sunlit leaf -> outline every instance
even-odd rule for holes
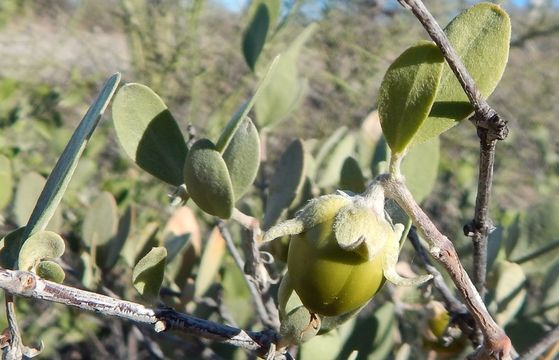
[[[150,300],[154,300],[158,297],[161,284],[163,280],[167,252],[164,247],[155,247],[139,261],[134,268],[133,273],[133,283],[136,290],[144,297]]]
[[[431,42],[421,42],[417,45],[409,48],[403,53],[391,64],[384,77],[379,91],[378,108],[383,133],[389,146],[394,153],[402,153],[413,139],[418,130],[428,115],[434,102],[441,77],[443,66],[443,57],[437,46]]]
[[[404,159],[401,166],[401,171],[405,178],[406,183],[412,194],[417,202],[422,202],[431,192],[435,184],[438,172],[440,153],[439,138],[434,138],[427,142],[412,145]]]
[[[184,165],[184,180],[189,194],[193,200],[201,209],[209,214],[225,219],[230,218],[235,200],[233,188],[227,166],[220,153],[215,149],[215,145],[209,140],[205,139],[201,139],[192,145]]]
[[[248,190],[256,177],[260,163],[260,140],[258,132],[252,121],[247,117],[237,129],[229,144],[223,153],[222,157],[227,166],[233,189],[236,200],[240,199]]]
[[[65,247],[64,240],[56,233],[49,231],[39,231],[27,239],[21,248],[18,259],[18,268],[21,270],[28,271],[33,269],[42,259],[55,259],[60,257],[64,253]]]
[[[182,171],[187,152],[186,144],[178,125],[167,107],[158,95],[145,85],[131,83],[122,87],[115,97],[112,107],[113,119],[118,139],[128,156],[134,160],[137,165],[152,175],[170,184],[177,186],[183,183]]]
[[[59,264],[53,261],[48,260],[42,261],[38,264],[36,269],[37,275],[44,279],[59,283],[62,283],[65,277],[64,271]]]
[[[487,3],[480,3],[461,13],[449,23],[445,29],[445,33],[475,82],[476,86],[484,98],[489,97],[499,82],[504,72],[508,59],[511,30],[510,18],[507,14],[499,5]],[[425,141],[436,136],[457,124],[457,122],[467,117],[473,110],[463,90],[451,69],[445,62],[438,92],[428,118],[424,122],[416,136],[416,141]]]

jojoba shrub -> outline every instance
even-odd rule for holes
[[[356,359],[463,358],[480,346],[477,329],[485,336],[482,347],[491,345],[489,325],[506,345],[509,337],[518,352],[526,349],[557,323],[557,281],[550,271],[557,268],[555,218],[557,202],[551,200],[524,213],[500,213],[498,231],[491,235],[486,263],[488,272],[485,297],[479,296],[463,267],[470,269],[469,251],[435,237],[436,223],[417,205],[428,199],[436,185],[441,149],[440,135],[472,115],[475,110],[437,44],[425,39],[410,45],[395,57],[379,82],[378,99],[370,99],[372,111],[359,129],[339,127],[324,139],[282,139],[281,134],[308,95],[307,61],[300,61],[324,24],[309,21],[299,32],[290,28],[298,12],[277,0],[253,0],[247,10],[240,50],[246,66],[246,84],[255,84],[248,97],[239,89],[224,102],[216,101],[216,115],[197,128],[189,127],[153,88],[134,79],[121,85],[121,74],[110,76],[68,142],[48,179],[34,172],[14,180],[19,170],[15,151],[9,154],[0,151],[0,208],[10,207],[6,217],[10,230],[0,243],[0,287],[13,294],[49,300],[133,322],[111,327],[91,318],[83,320],[67,309],[42,333],[30,325],[22,329],[45,340],[47,357],[74,342],[87,343],[86,336],[123,335],[128,351],[138,357],[181,358]],[[485,100],[496,89],[508,63],[511,34],[510,16],[497,4],[478,2],[455,16],[443,30]],[[102,165],[109,142],[96,147],[93,133],[107,107],[113,119],[108,131],[115,135],[123,171],[112,175],[100,191],[90,189],[84,181]],[[14,340],[4,347],[6,355],[33,357],[41,351]],[[5,296],[13,336],[13,295]],[[78,164],[87,145],[91,151],[81,160],[90,166],[84,177]],[[445,266],[446,273],[429,262],[428,252]],[[140,3],[122,1],[129,16]],[[136,29],[136,46],[146,46],[146,38]],[[147,324],[160,335],[154,337],[137,324]],[[58,208],[67,198],[73,199],[63,215]],[[23,306],[22,315],[32,317],[35,309]],[[129,26],[142,22],[145,17],[131,18]],[[407,238],[414,239],[415,252],[408,247]],[[72,178],[80,181],[78,187],[69,187]],[[174,331],[195,335],[179,338]],[[532,286],[540,286],[542,291],[529,293]],[[379,129],[376,137],[364,130]],[[189,19],[197,19],[195,6]],[[165,16],[146,12],[159,20]]]

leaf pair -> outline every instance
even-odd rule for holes
[[[444,63],[442,55],[434,43],[422,42],[408,49],[394,61],[387,71],[380,88],[378,105],[382,128],[388,144],[394,153],[404,153],[411,142],[423,142],[438,136],[474,111],[463,90],[449,66]],[[506,12],[497,5],[486,3],[480,3],[461,13],[445,28],[445,33],[484,97],[488,97],[493,91],[500,80],[508,59],[510,36],[510,20]]]
[[[226,219],[231,216],[235,202],[249,189],[255,178],[258,170],[260,159],[260,145],[259,136],[255,126],[249,118],[245,118],[237,129],[229,144],[221,154],[218,148],[209,139],[201,139],[194,143],[189,152],[184,165],[184,180],[189,194],[198,206],[207,213]]]

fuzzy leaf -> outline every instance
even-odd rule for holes
[[[255,104],[255,109],[257,124],[262,128],[268,128],[274,126],[280,121],[286,118],[298,104],[303,95],[305,87],[298,76],[297,63],[302,47],[315,30],[317,24],[311,24],[298,36],[281,57],[271,76],[270,80],[264,89],[262,95]]]
[[[237,129],[222,156],[227,166],[236,200],[240,199],[248,190],[256,177],[260,162],[260,141],[258,132],[252,121],[248,118],[246,118]]]
[[[270,12],[268,6],[263,2],[258,5],[256,10],[247,29],[244,34],[242,47],[245,60],[252,71],[254,71],[256,63],[265,43],[270,24]]]
[[[192,145],[184,165],[184,180],[189,194],[193,200],[201,209],[209,214],[225,219],[230,218],[235,200],[233,187],[226,164],[219,152],[215,149],[215,145],[209,140],[205,139],[201,139]]]
[[[406,183],[417,202],[422,202],[431,192],[435,184],[438,172],[440,152],[439,138],[438,137],[426,142],[418,144],[413,144],[404,158],[401,167],[402,174],[405,175]]]
[[[419,44],[409,48],[405,51],[391,64],[384,77],[379,91],[378,108],[382,129],[387,142],[394,153],[403,153],[411,141],[431,110],[440,81],[443,67],[443,57],[437,46],[431,42],[420,42]]]
[[[282,214],[291,204],[301,189],[305,180],[305,167],[308,160],[308,155],[305,150],[302,140],[298,139],[292,142],[286,149],[279,161],[269,186],[269,191],[263,223],[263,229],[267,230],[280,218]]]
[[[345,160],[342,166],[340,177],[339,185],[340,189],[344,190],[348,190],[358,194],[365,191],[365,177],[364,177],[359,164],[355,158],[348,156]]]
[[[487,3],[480,3],[461,13],[449,23],[445,29],[446,35],[461,59],[483,97],[489,97],[500,81],[508,60],[511,27],[509,15],[498,5]],[[451,69],[445,62],[438,92],[428,117],[417,134],[417,141],[424,141],[437,136],[450,128],[469,115],[473,110],[463,90]]]
[[[13,185],[13,177],[11,163],[7,157],[0,155],[0,210],[6,207],[10,202],[12,197]]]
[[[225,241],[221,235],[218,228],[214,227],[206,244],[200,263],[199,270],[195,283],[195,297],[203,296],[210,286],[215,280],[216,275],[217,275],[222,262],[223,256],[225,252]]]
[[[47,260],[46,261],[42,261],[38,264],[36,269],[37,275],[44,279],[52,281],[58,283],[62,283],[65,277],[64,271],[59,264],[53,261]]]
[[[182,171],[187,152],[187,147],[178,125],[167,107],[158,95],[145,85],[133,83],[124,86],[120,89],[115,97],[112,108],[113,114],[113,119],[118,139],[127,154],[140,167],[152,175],[172,185],[178,186],[183,183]]]
[[[41,260],[46,259],[55,259],[60,257],[64,253],[65,247],[64,240],[56,233],[49,231],[39,231],[27,239],[21,248],[18,259],[18,267],[20,270],[27,271],[34,269]]]
[[[153,247],[151,251],[142,258],[136,265],[133,270],[133,283],[136,290],[144,297],[150,300],[154,300],[158,297],[161,284],[163,280],[167,251],[164,247]]]

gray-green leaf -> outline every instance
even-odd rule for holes
[[[249,118],[245,118],[236,131],[224,152],[222,156],[227,166],[236,200],[240,199],[248,190],[256,177],[260,162],[260,141],[258,132],[254,124]]]
[[[266,3],[263,2],[258,5],[256,10],[247,29],[244,34],[242,47],[245,60],[252,71],[254,71],[256,63],[265,43],[270,24],[270,12]]]
[[[136,290],[144,297],[150,300],[154,300],[158,297],[160,288],[163,280],[167,253],[165,247],[154,247],[137,263],[133,270],[133,283]]]
[[[193,200],[201,209],[209,214],[217,216],[223,219],[227,219],[231,216],[235,199],[233,187],[227,166],[220,153],[215,149],[215,145],[209,139],[199,139],[191,148],[186,159],[184,166],[184,180],[189,194]]]
[[[431,192],[435,184],[438,172],[440,149],[440,142],[438,137],[423,143],[412,145],[404,159],[401,166],[401,170],[407,185],[417,202],[423,201]]]
[[[64,240],[56,233],[49,231],[39,231],[27,239],[21,248],[18,260],[18,268],[21,270],[28,271],[34,269],[41,260],[46,259],[56,259],[64,254],[65,246]]]
[[[386,72],[379,91],[378,108],[382,129],[387,142],[393,153],[403,153],[428,115],[434,102],[441,77],[443,66],[443,57],[437,46],[431,42],[421,42],[417,45],[409,48],[394,61]]]
[[[114,123],[118,139],[128,156],[132,158],[138,166],[152,175],[170,184],[177,186],[183,183],[182,171],[187,152],[187,146],[177,123],[167,107],[158,95],[145,85],[133,83],[124,86],[120,89],[115,97],[112,108]]]
[[[476,86],[484,98],[489,97],[500,81],[508,60],[511,31],[510,17],[499,5],[487,3],[480,3],[462,12],[445,27],[445,33],[475,82]],[[472,113],[473,109],[466,95],[451,69],[445,62],[438,92],[429,115],[416,135],[416,141],[424,141],[437,136],[447,130]]]

